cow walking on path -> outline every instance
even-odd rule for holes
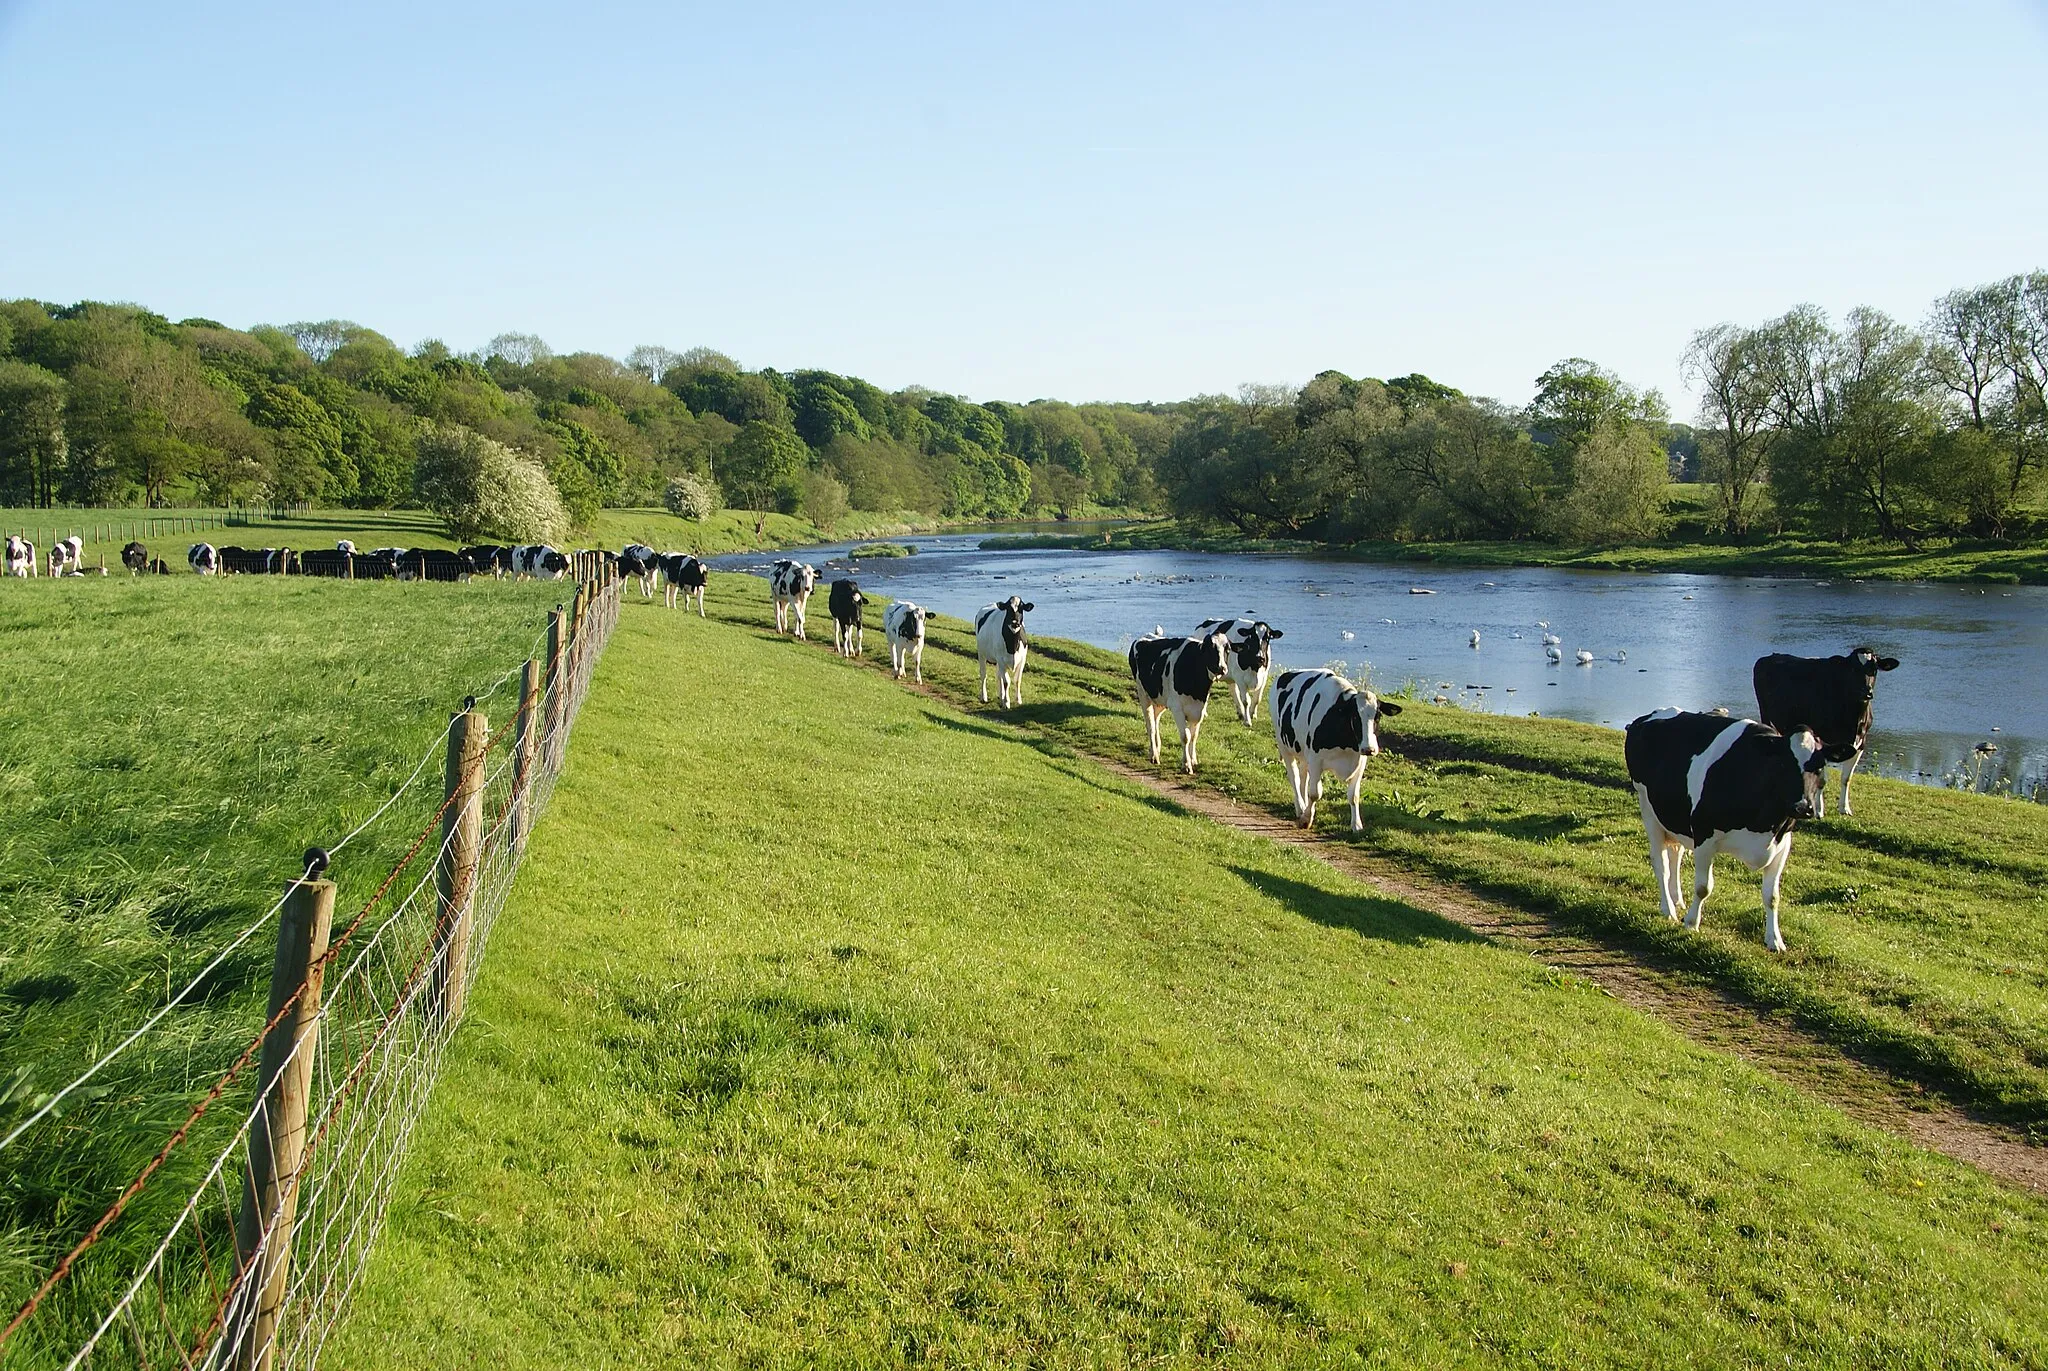
[[[1312,829],[1325,773],[1336,775],[1346,783],[1352,833],[1364,832],[1359,800],[1367,760],[1379,752],[1377,721],[1400,713],[1402,708],[1326,669],[1284,671],[1275,681],[1270,700],[1278,753],[1290,781],[1298,823]]]
[[[1212,685],[1226,674],[1229,639],[1221,629],[1204,636],[1181,638],[1146,636],[1134,640],[1126,654],[1146,726],[1149,755],[1155,767],[1161,758],[1161,715],[1171,713],[1182,743],[1182,770],[1192,776],[1196,768],[1199,731],[1206,716]]]
[[[1023,616],[1036,606],[1013,595],[1005,600],[985,607],[977,613],[975,621],[977,652],[982,703],[988,703],[987,674],[991,664],[997,668],[998,694],[1002,709],[1008,710],[1013,702],[1022,705],[1022,678],[1028,656],[1028,639]]]

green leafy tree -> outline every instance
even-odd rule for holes
[[[569,516],[540,462],[502,443],[458,426],[436,426],[422,435],[417,444],[416,495],[421,505],[442,519],[450,536],[460,542],[488,538],[510,543],[559,543],[570,531]]]
[[[698,522],[716,512],[718,508],[717,494],[711,485],[697,476],[686,474],[669,479],[663,493],[663,504],[671,514]]]
[[[48,507],[54,501],[58,479],[68,453],[64,423],[68,388],[62,376],[32,363],[0,359],[0,505]]]
[[[829,534],[849,508],[847,486],[826,471],[812,470],[803,473],[799,512],[814,525]]]
[[[743,425],[718,459],[717,476],[728,506],[761,511],[793,509],[801,496],[801,476],[808,463],[808,449],[790,429],[757,420]]]

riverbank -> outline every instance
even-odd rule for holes
[[[1563,569],[1906,581],[1945,581],[1999,584],[2048,584],[2048,546],[2016,546],[1986,541],[1959,541],[1910,553],[1893,545],[1832,543],[1785,539],[1755,545],[1681,544],[1589,549],[1574,549],[1524,542],[1405,543],[1373,541],[1334,546],[1301,539],[1265,539],[1205,531],[1175,520],[1161,520],[1083,535],[1038,534],[996,535],[981,543],[988,550],[1051,548],[1112,551],[1171,550],[1228,553],[1282,553],[1378,563],[1412,563],[1475,567],[1537,567]]]
[[[769,633],[766,587],[755,577],[713,577],[710,622],[629,601],[390,1211],[389,1226],[328,1358],[337,1367],[993,1364],[1623,1364],[1992,1365],[2039,1356],[2044,1344],[2042,1202],[1847,1118],[1729,1054],[1705,1050],[1562,971],[1489,943],[1291,850],[1204,821],[1033,730],[1138,726],[1105,655],[1046,639],[1026,678],[1031,704],[1002,718],[888,681],[879,651],[858,664]],[[946,621],[925,673],[948,696],[973,688],[963,624]],[[620,823],[619,795],[673,796],[644,822]]]

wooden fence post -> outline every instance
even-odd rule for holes
[[[228,1338],[243,1371],[270,1371],[275,1366],[279,1310],[288,1282],[318,1019],[336,887],[331,881],[310,878],[293,882],[287,889],[280,918],[266,1020],[279,1020],[264,1037],[259,1080],[265,1096],[248,1135],[249,1164],[236,1223],[238,1270],[245,1272]],[[325,853],[308,853],[307,870],[316,876],[326,868]],[[295,992],[297,1002],[278,1018]]]
[[[484,763],[489,730],[486,716],[476,710],[473,696],[451,721],[448,733],[444,797],[448,802],[443,815],[442,845],[436,870],[437,904],[435,972],[427,1013],[438,1022],[450,1025],[460,1017],[465,997],[474,888],[481,854]]]
[[[550,771],[558,770],[561,763],[561,726],[564,715],[566,655],[566,623],[562,606],[558,604],[549,617],[547,656],[544,681],[545,699],[543,714],[544,765]]]
[[[521,696],[515,723],[514,770],[511,789],[510,840],[515,857],[523,853],[530,825],[531,802],[529,793],[539,730],[535,717],[540,692],[539,665],[530,657],[523,664],[521,676]]]

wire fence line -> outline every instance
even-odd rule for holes
[[[489,731],[472,696],[444,734],[444,796],[403,856],[359,907],[333,912],[334,886],[320,878],[332,853],[308,853],[307,872],[241,939],[276,921],[279,947],[268,1012],[237,1060],[209,1086],[130,1184],[47,1272],[0,1331],[0,1361],[10,1367],[310,1367],[316,1364],[375,1244],[403,1161],[534,826],[552,795],[571,729],[619,613],[619,584],[608,568],[592,562],[569,610],[552,616],[544,652],[506,674],[485,696],[518,679],[517,695]],[[147,1225],[141,1240],[101,1246],[123,1223]],[[206,1163],[172,1171],[166,1161],[193,1147]]]

